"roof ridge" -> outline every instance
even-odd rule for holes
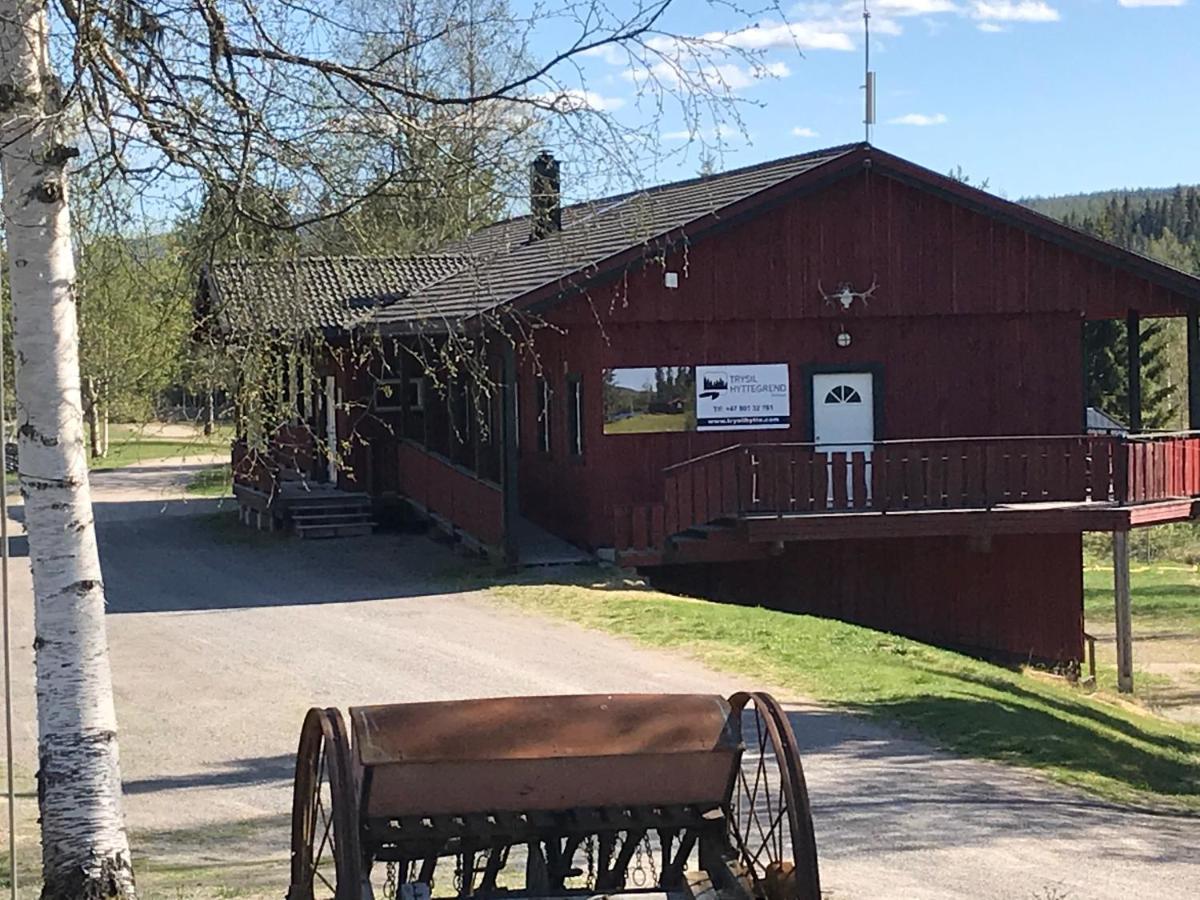
[[[591,205],[610,203],[636,196],[673,188],[714,181],[751,172],[794,163],[802,160],[832,155],[837,156],[860,149],[875,149],[873,145],[862,141],[842,144],[758,162],[733,169],[656,184],[619,193],[582,200],[563,206],[563,211],[581,209]],[[530,212],[497,220],[476,230],[473,235],[492,228],[522,221],[530,218]]]
[[[213,265],[332,262],[358,261],[371,262],[392,261],[459,260],[468,258],[466,254],[441,252],[414,254],[317,254],[286,257],[258,256],[242,256],[213,260],[208,264]]]
[[[667,182],[604,197],[597,198],[572,204],[564,209],[585,206],[591,204],[611,203],[629,197],[652,193],[673,188],[686,187],[786,165],[804,160],[833,155],[840,156],[858,149],[874,149],[871,145],[864,142],[855,142],[754,163],[734,169]]]

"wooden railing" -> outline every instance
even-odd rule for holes
[[[453,464],[449,459],[428,451],[411,441],[404,441],[399,445],[396,460],[400,491],[431,513],[489,546],[498,547],[504,543],[504,517],[503,494],[499,485],[484,481],[471,472]]]
[[[245,438],[239,438],[233,442],[231,450],[231,465],[234,483],[271,495],[278,487],[280,469],[289,469],[309,475],[313,466],[315,450],[315,440],[307,424],[287,424],[278,428],[265,449],[250,449]]]
[[[272,494],[275,489],[275,467],[268,454],[250,450],[244,437],[233,441],[231,452],[231,469],[234,483],[267,494]]]
[[[661,546],[665,538],[698,526],[738,516],[957,509],[989,509],[1002,504],[1101,502],[1121,505],[1200,496],[1200,434],[1183,433],[1129,437],[1084,435],[879,441],[860,450],[827,452],[812,444],[739,444],[665,468],[662,501],[616,509],[615,546],[642,551]]]
[[[1124,490],[1119,499],[1124,503],[1135,504],[1169,499],[1200,496],[1200,436],[1190,432],[1186,433],[1142,436],[1123,439],[1126,457],[1123,464],[1127,475],[1123,485]]]

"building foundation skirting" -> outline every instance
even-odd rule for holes
[[[985,543],[966,536],[926,538],[787,543],[777,557],[761,560],[661,567],[644,570],[656,587],[719,600],[829,617],[1008,662],[1024,662],[1073,667],[1083,660],[1083,607],[1081,534],[996,535]]]

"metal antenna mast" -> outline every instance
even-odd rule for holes
[[[864,37],[864,67],[865,77],[863,86],[865,93],[865,113],[864,118],[865,140],[870,143],[872,127],[875,123],[875,74],[870,68],[870,57],[869,26],[870,14],[868,6],[869,0],[864,0],[863,5]]]
[[[13,699],[11,669],[12,646],[9,583],[8,508],[7,499],[7,423],[5,411],[5,388],[3,367],[0,363],[0,455],[3,477],[0,481],[0,601],[3,637],[3,686],[5,706],[5,734],[7,806],[9,835],[10,882],[12,900],[18,899],[18,885],[16,843],[16,829],[13,722],[12,705]],[[3,323],[0,319],[0,351],[3,347],[4,337]]]

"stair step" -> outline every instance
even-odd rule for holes
[[[285,492],[282,498],[287,501],[293,503],[320,502],[370,502],[370,495],[359,492],[345,492],[330,488],[323,488],[319,486],[312,485],[307,489],[302,488]]]
[[[327,525],[296,525],[296,533],[303,539],[349,537],[364,536],[371,535],[375,526],[375,522],[368,522]]]
[[[354,511],[333,513],[325,511],[315,511],[297,514],[293,511],[290,517],[296,523],[306,523],[316,521],[324,522],[338,520],[370,518],[370,510],[360,510]]]
[[[288,503],[287,508],[293,512],[310,512],[331,511],[341,509],[349,509],[354,510],[370,508],[371,504],[367,502],[312,503],[306,502],[304,503]]]
[[[283,499],[292,504],[320,503],[369,503],[371,498],[367,495],[361,494],[347,494],[339,492],[326,492],[314,491],[312,492],[301,492],[283,495]]]

